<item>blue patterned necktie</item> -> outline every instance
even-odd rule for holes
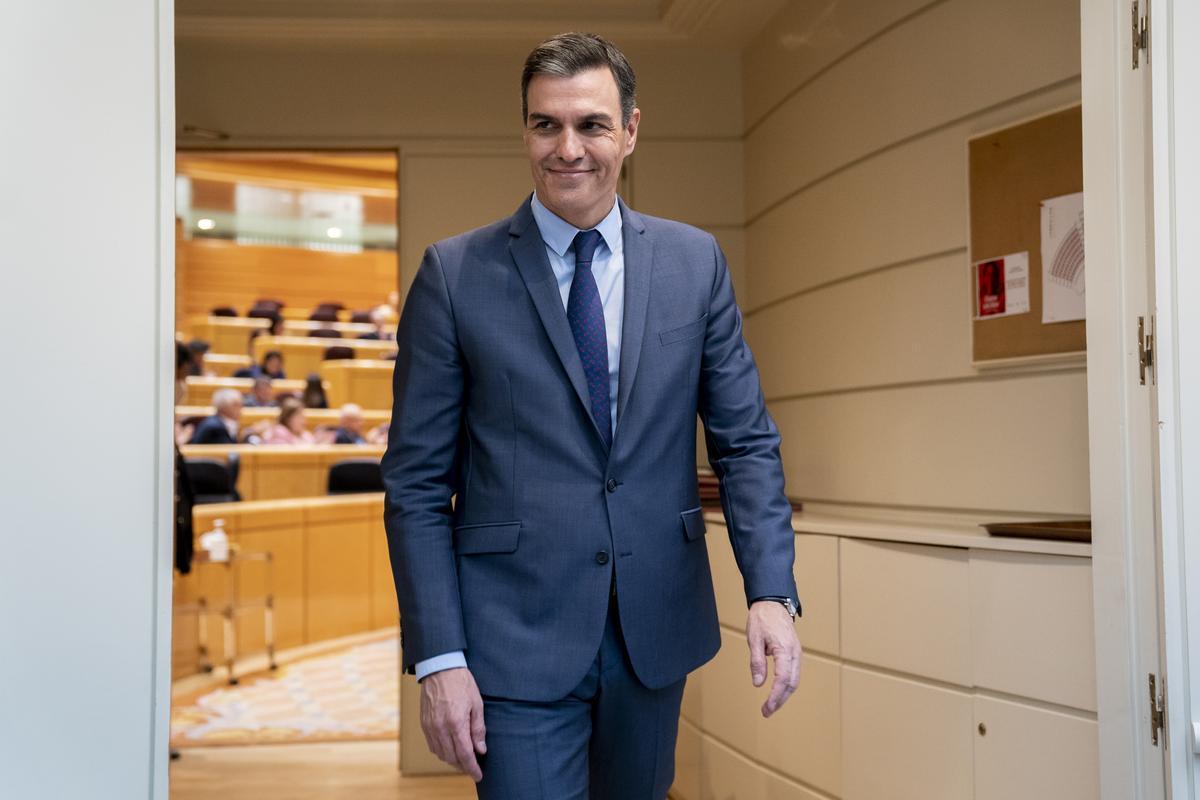
[[[591,413],[607,445],[611,446],[611,415],[609,393],[608,345],[603,308],[595,278],[591,269],[594,252],[601,240],[600,232],[593,230],[578,232],[573,243],[576,267],[568,297],[567,316],[583,367],[589,391]]]

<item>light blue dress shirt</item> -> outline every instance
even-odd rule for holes
[[[608,348],[610,417],[613,435],[616,429],[621,335],[623,321],[624,287],[624,268],[622,222],[619,206],[615,201],[612,209],[595,228],[601,235],[603,241],[593,255],[592,270],[603,307]],[[572,246],[579,229],[557,216],[542,204],[535,193],[531,201],[531,210],[546,248],[548,260],[556,278],[565,313],[575,270],[575,256]],[[467,666],[464,651],[454,651],[417,662],[414,669],[418,681],[438,671]]]

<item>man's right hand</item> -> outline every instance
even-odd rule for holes
[[[484,718],[482,698],[472,674],[465,668],[453,668],[431,674],[421,681],[421,724],[430,751],[443,761],[460,769],[478,782],[482,779],[482,772],[475,755],[486,753]]]

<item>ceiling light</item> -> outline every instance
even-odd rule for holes
[[[215,224],[214,220],[207,218],[201,218],[196,223],[196,227],[201,230],[207,231],[215,228]]]
[[[329,227],[326,232],[328,237],[334,239],[341,238],[343,234],[342,229],[338,227]]]

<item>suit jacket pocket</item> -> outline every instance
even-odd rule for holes
[[[495,523],[475,523],[456,526],[453,535],[453,547],[457,554],[513,553],[517,549],[521,524],[519,521]]]
[[[693,541],[703,536],[706,532],[706,528],[702,506],[681,512],[685,536],[689,541]]]
[[[659,332],[660,344],[665,345],[692,338],[703,333],[706,328],[708,314],[706,312],[701,318],[685,325],[673,328]]]

